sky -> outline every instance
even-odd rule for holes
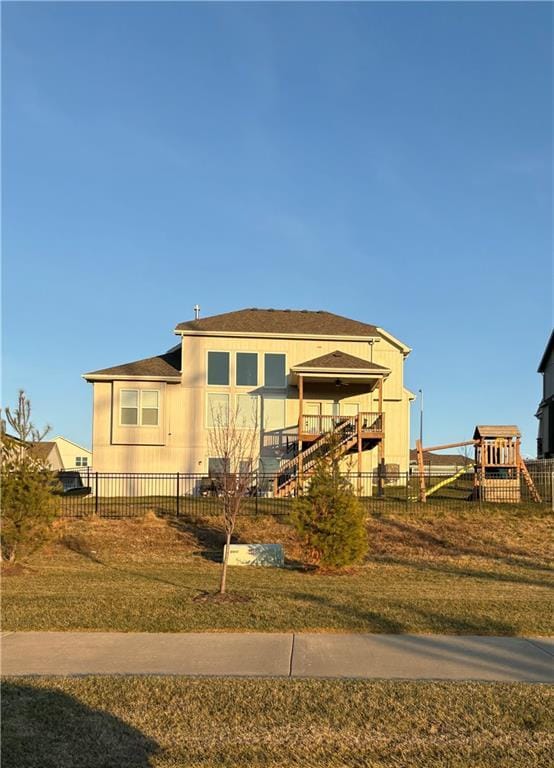
[[[523,431],[523,451],[534,456],[541,385],[537,367],[552,327],[552,5],[547,3],[2,3],[2,405],[14,404],[20,386],[30,395],[36,424],[51,423],[53,431],[85,445],[91,443],[92,387],[80,377],[85,372],[157,354],[176,344],[175,324],[192,318],[196,302],[204,316],[246,307],[323,309],[383,327],[413,348],[405,367],[405,385],[424,392],[424,441],[427,445],[469,439],[476,423],[517,423]],[[413,405],[413,443],[419,424],[418,402]]]

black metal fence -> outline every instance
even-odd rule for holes
[[[107,518],[139,517],[149,511],[162,516],[187,516],[200,517],[218,514],[221,509],[221,498],[215,481],[206,475],[175,473],[99,473],[90,468],[59,473],[65,491],[61,498],[61,511],[63,516],[71,518],[83,518],[94,515]],[[510,477],[508,471],[487,477],[484,489],[472,469],[457,475],[432,470],[425,472],[425,484],[428,495],[426,504],[450,510],[467,509],[476,504],[520,504],[535,503],[532,492],[522,477]],[[420,503],[420,476],[416,471],[404,473],[344,473],[353,489],[370,512],[412,509]],[[277,476],[252,473],[247,495],[242,506],[242,514],[284,516],[290,512],[292,497],[278,497],[275,492]],[[554,473],[534,468],[530,471],[541,500],[541,508],[552,507]],[[304,492],[308,489],[309,479],[304,481]]]

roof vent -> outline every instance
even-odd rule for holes
[[[199,304],[195,304],[195,305],[193,308],[195,316],[195,320],[198,320],[200,316],[200,308]]]

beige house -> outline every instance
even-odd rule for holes
[[[240,415],[245,425],[253,413],[259,428],[259,467],[267,473],[284,473],[279,494],[292,490],[292,477],[309,470],[316,446],[321,446],[332,429],[338,435],[345,463],[356,471],[371,472],[381,463],[406,472],[409,466],[409,423],[411,394],[404,386],[404,362],[411,349],[382,328],[326,312],[261,309],[247,309],[179,323],[174,330],[180,342],[165,354],[84,374],[84,378],[94,385],[93,448],[95,470],[102,472],[173,472],[207,474],[217,466],[219,457],[211,455],[210,438],[215,419],[226,418],[229,412]]]
[[[31,453],[34,457],[44,463],[53,471],[59,471],[63,469],[63,464],[59,449],[55,442],[51,441],[42,441],[40,442],[34,442],[29,444]]]
[[[58,447],[64,469],[80,469],[92,466],[92,452],[86,448],[75,443],[61,436],[57,436],[52,440]]]

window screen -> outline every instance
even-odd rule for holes
[[[258,358],[257,353],[237,353],[236,358],[236,386],[257,386],[257,374]]]
[[[229,385],[229,352],[216,352],[210,351],[208,354],[208,385],[221,385],[225,386]]]
[[[265,375],[264,382],[266,387],[277,388],[282,388],[286,386],[285,358],[285,354],[277,354],[265,353]]]
[[[120,394],[121,422],[122,425],[138,425],[138,390],[121,390]]]

